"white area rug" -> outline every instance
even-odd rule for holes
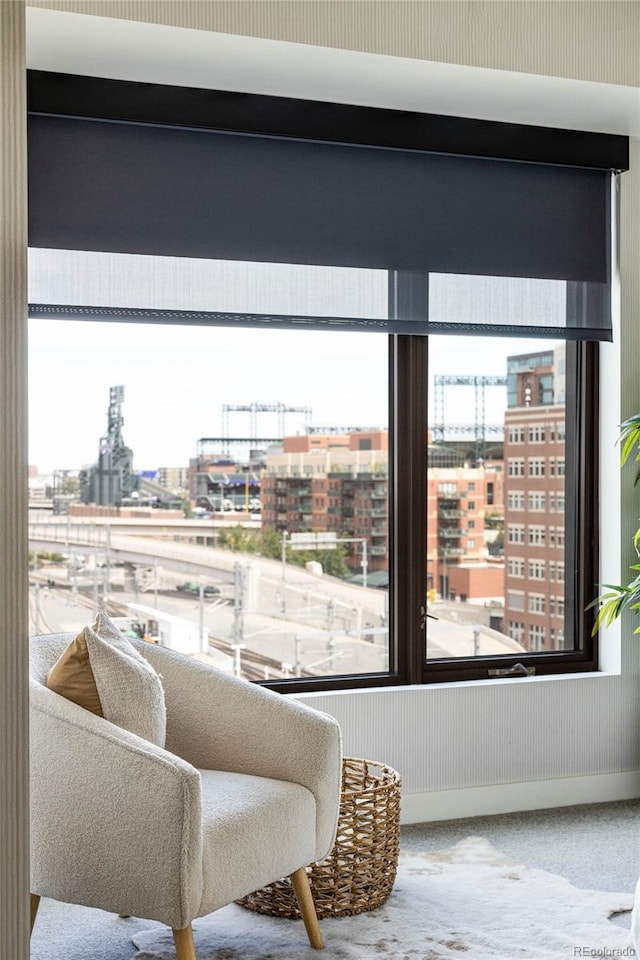
[[[193,923],[198,960],[404,960],[508,960],[575,960],[579,958],[635,957],[628,930],[609,921],[608,916],[633,908],[633,895],[580,890],[561,877],[510,860],[482,838],[471,837],[449,849],[429,854],[403,853],[393,894],[379,910],[352,917],[321,921],[326,950],[321,953],[310,948],[301,922],[278,919],[255,914],[234,905]],[[140,951],[135,960],[176,960],[171,932],[156,928],[134,934],[133,941]]]

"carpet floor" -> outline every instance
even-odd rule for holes
[[[402,828],[402,866],[392,898],[382,910],[348,919],[348,935],[343,921],[322,921],[327,946],[323,960],[448,960],[465,953],[472,960],[526,960],[563,960],[580,956],[615,956],[602,951],[615,948],[620,956],[628,956],[629,912],[607,920],[608,913],[629,907],[640,870],[639,803],[635,801],[427,824]],[[123,920],[105,913],[43,900],[32,940],[32,960],[160,960],[175,957],[169,932],[159,925],[133,918]],[[306,945],[298,924],[257,916],[234,906],[194,923],[200,960],[299,960],[319,956]],[[506,868],[506,885],[496,896],[502,908],[495,910],[496,894],[485,918],[472,923],[464,909],[459,919],[452,918],[451,901],[472,905],[474,885],[460,898],[461,882],[466,869],[430,892],[425,885],[443,856],[433,852],[459,848],[471,836],[483,836],[492,857]],[[567,927],[561,918],[555,921],[554,941],[543,946],[535,924],[550,918],[554,903],[563,904],[566,916],[573,915],[572,899],[586,907],[585,927]],[[510,898],[525,888],[524,878],[536,897],[553,889],[554,895],[545,903],[539,901],[523,931],[514,928],[514,920],[524,914]],[[409,934],[418,916],[429,919],[415,942]],[[616,895],[601,899],[598,894],[577,895],[569,884],[590,891],[613,891]],[[601,953],[575,953],[576,948],[590,948]],[[441,926],[436,918],[445,916],[447,923]],[[481,939],[489,924],[489,939]],[[557,876],[540,875],[541,869]],[[472,908],[482,911],[481,901]],[[526,869],[526,878],[516,873]]]

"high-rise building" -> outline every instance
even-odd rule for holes
[[[565,389],[565,352],[564,343],[542,351],[507,358],[508,407],[505,416],[505,625],[507,634],[531,651],[564,649],[564,631]]]

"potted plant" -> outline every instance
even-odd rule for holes
[[[609,625],[620,616],[626,608],[636,612],[640,611],[640,562],[630,566],[630,570],[636,574],[626,585],[603,584],[605,591],[588,606],[600,606],[594,625],[593,634],[597,632],[601,625]],[[621,424],[618,441],[620,445],[620,464],[623,468],[635,450],[635,461],[640,463],[640,412],[630,417]],[[634,547],[640,559],[640,527],[636,530],[633,540]],[[640,634],[640,625],[633,633]]]

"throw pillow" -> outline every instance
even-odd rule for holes
[[[85,627],[63,652],[47,676],[47,687],[88,710],[133,733],[164,748],[166,729],[166,712],[163,688],[160,677],[153,668],[104,613],[99,613],[91,627]]]

